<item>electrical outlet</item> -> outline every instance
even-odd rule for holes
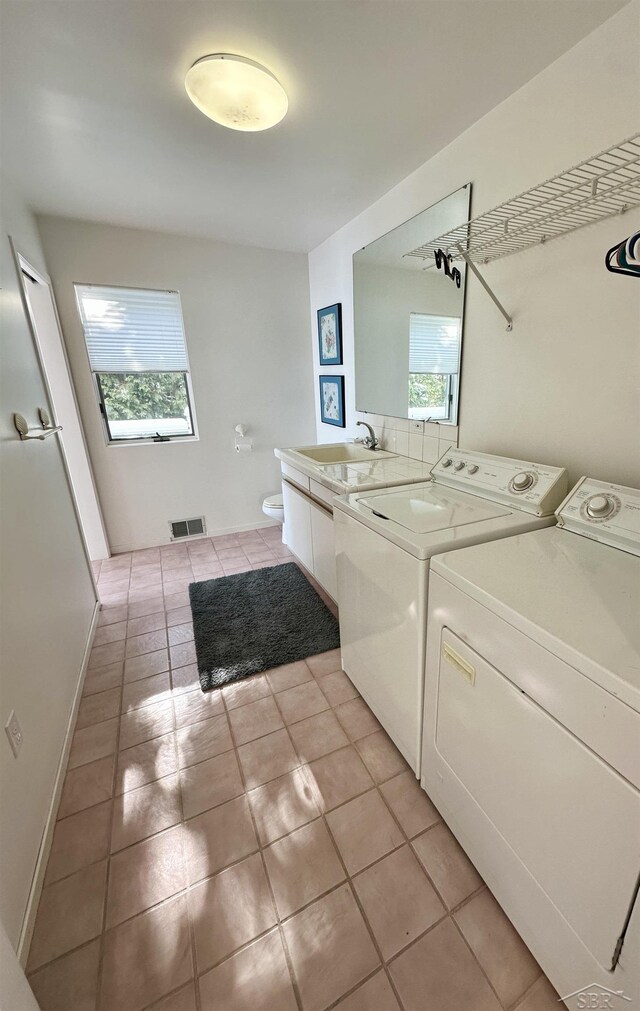
[[[12,711],[5,726],[5,730],[11,747],[15,757],[18,757],[23,741],[23,736],[22,731],[14,712]]]

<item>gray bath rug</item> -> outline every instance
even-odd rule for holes
[[[198,669],[202,690],[206,691],[271,668],[340,647],[338,622],[294,562],[280,565],[191,584],[189,588]]]

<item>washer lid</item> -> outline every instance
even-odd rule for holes
[[[430,482],[348,495],[334,498],[334,520],[344,513],[363,524],[420,560],[429,559],[432,555],[470,544],[531,530],[554,521],[552,517],[540,517],[518,510],[513,510],[503,503],[493,502]]]
[[[420,534],[434,532],[509,515],[512,511],[498,504],[430,484],[431,485],[405,488],[399,491],[357,496],[356,501],[361,508],[369,510],[380,519],[391,521],[411,532]]]

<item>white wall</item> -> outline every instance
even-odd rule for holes
[[[607,249],[639,227],[640,215],[635,211],[485,267],[487,277],[515,320],[513,333],[506,334],[501,316],[473,277],[468,277],[464,327],[459,443],[464,447],[568,466],[572,482],[582,473],[631,485],[640,483],[638,436],[640,425],[640,286],[637,281],[607,273],[602,260]],[[640,120],[640,5],[634,1],[310,254],[312,346],[316,350],[315,310],[338,301],[343,303],[347,400],[347,434],[355,434],[352,309],[352,253],[468,181],[473,182],[472,215],[482,212],[638,131]],[[346,433],[318,423],[319,441],[342,439]]]
[[[17,275],[9,243],[9,234],[37,269],[44,270],[44,261],[33,219],[9,184],[3,179],[2,194],[0,309],[2,325],[0,443],[2,466],[0,529],[0,635],[2,647],[0,682],[0,719],[3,727],[13,709],[23,730],[24,742],[19,757],[15,760],[3,731],[0,742],[0,919],[13,945],[17,945],[75,697],[95,603],[92,583],[56,436],[44,441],[20,442],[12,422],[13,411],[19,411],[36,428],[38,406],[48,406],[34,347],[20,297]]]
[[[260,509],[264,496],[279,490],[279,467],[273,455],[274,447],[309,443],[315,437],[309,389],[313,371],[307,337],[309,307],[307,258],[300,254],[235,246],[178,236],[42,216],[38,222],[57,301],[100,498],[112,550],[116,552],[168,542],[168,520],[205,515],[209,534],[252,527],[266,520]],[[77,281],[179,290],[181,298],[200,438],[197,442],[107,447],[89,371],[73,290]],[[234,450],[234,425],[247,424],[254,446],[252,454],[240,457]]]

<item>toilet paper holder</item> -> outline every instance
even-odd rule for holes
[[[239,454],[244,454],[252,451],[252,439],[246,436],[247,426],[242,424],[238,424],[233,428],[236,434],[235,441],[235,451]]]

